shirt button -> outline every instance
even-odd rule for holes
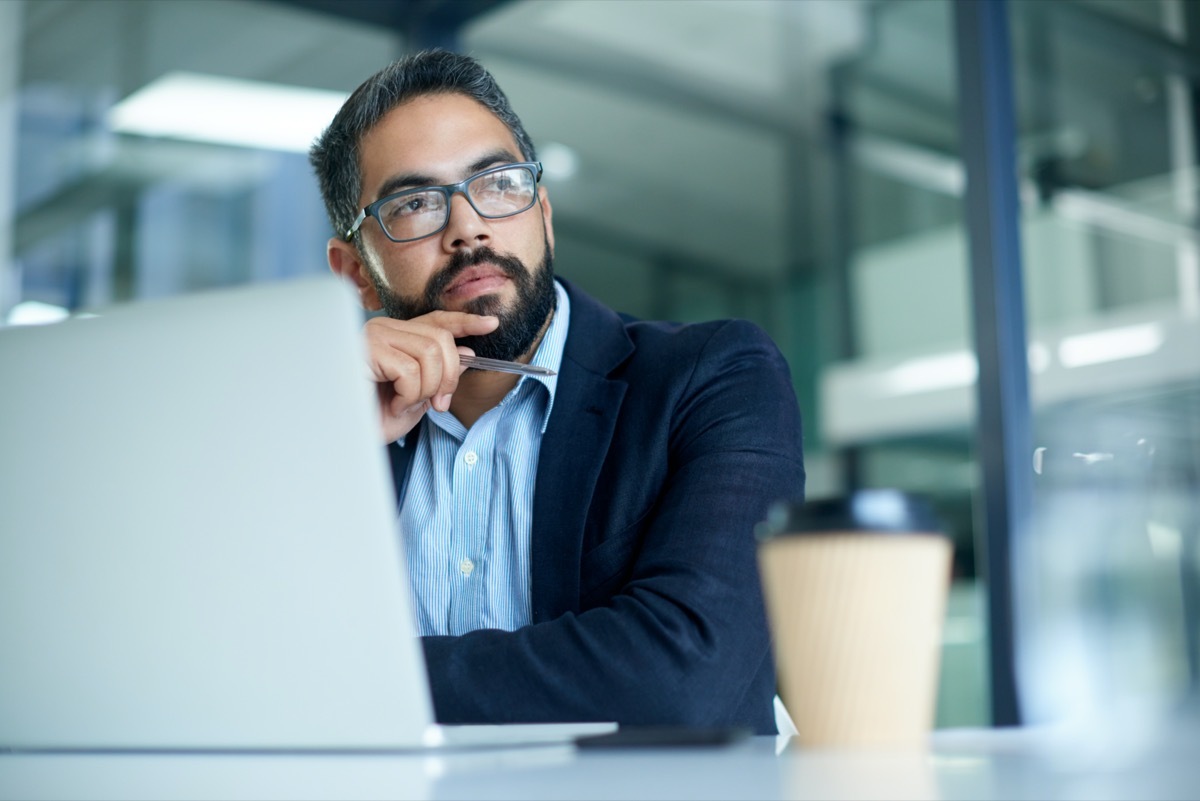
[[[473,466],[478,460],[478,455],[473,451],[469,451],[464,454],[464,460],[468,466]]]
[[[475,567],[474,562],[469,558],[463,558],[459,564],[459,568],[462,573],[467,576],[471,575]]]

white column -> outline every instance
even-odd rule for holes
[[[14,261],[14,228],[16,185],[17,107],[21,45],[21,24],[23,0],[0,0],[0,325],[9,310],[18,300],[18,278]]]

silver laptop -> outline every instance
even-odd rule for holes
[[[361,315],[348,288],[332,277],[210,292],[118,307],[98,317],[38,327],[0,329],[0,749],[384,749],[564,741],[573,736],[611,731],[614,724],[436,727],[396,523],[395,501],[360,342]]]

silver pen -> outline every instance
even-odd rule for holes
[[[556,375],[556,371],[543,367],[515,362],[472,356],[460,355],[460,364],[471,368],[524,375],[528,375],[548,377]]]

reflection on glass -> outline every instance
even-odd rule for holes
[[[1197,204],[1194,87],[1161,56],[1183,40],[1185,3],[1013,4],[1013,24],[1020,37],[1018,101],[1023,113],[1026,198],[1024,237],[1031,337],[1054,344],[1048,369],[1032,377],[1038,448],[1029,467],[1038,473],[1032,529],[1019,552],[1018,572],[1023,707],[1031,722],[1067,725],[1079,736],[1077,747],[1110,758],[1130,757],[1196,695],[1198,669],[1200,493],[1200,271],[1195,230]],[[1121,45],[1135,35],[1152,44],[1136,51]]]
[[[1161,712],[1183,697],[1189,685],[1188,625],[1185,619],[1185,588],[1196,566],[1183,559],[1195,549],[1196,505],[1191,494],[1195,479],[1191,465],[1198,442],[1170,416],[1150,417],[1142,409],[1127,407],[1047,416],[1031,468],[1037,473],[1038,491],[1035,525],[1019,564],[1023,604],[1027,612],[1021,625],[1028,638],[1027,712],[1033,721],[1079,720]]]

